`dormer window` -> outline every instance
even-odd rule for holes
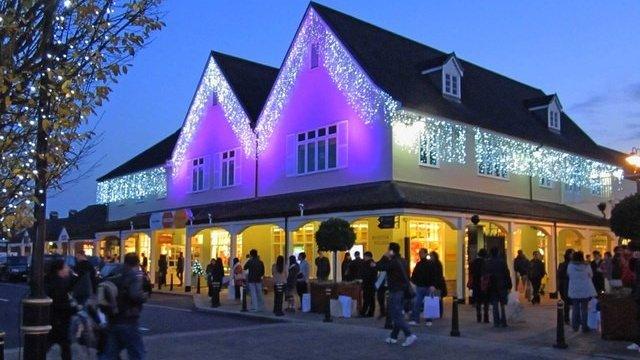
[[[559,111],[553,110],[555,109],[551,109],[549,110],[548,121],[548,125],[550,129],[557,130],[559,131],[561,129],[560,120],[560,116]]]
[[[454,52],[439,57],[428,60],[425,65],[426,69],[421,71],[421,75],[426,75],[442,92],[443,95],[450,100],[460,101],[462,93],[462,80],[464,72],[462,67]]]

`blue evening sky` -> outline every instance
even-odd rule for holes
[[[640,1],[449,1],[417,0],[397,1],[375,0],[320,0],[323,4],[444,51],[455,51],[459,57],[539,88],[548,93],[557,92],[566,112],[599,143],[626,152],[640,144],[640,33]],[[95,179],[162,139],[181,126],[210,50],[216,50],[274,66],[280,65],[308,4],[303,0],[252,1],[196,0],[182,1],[168,0],[164,5],[166,28],[154,36],[153,42],[133,60],[134,67],[114,86],[110,101],[97,112],[102,116],[97,130],[104,136],[94,156],[85,161],[84,169],[99,160],[98,167],[83,180],[66,186],[64,191],[51,197],[48,208],[65,214],[68,209],[80,209],[95,202]]]

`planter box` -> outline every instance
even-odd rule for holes
[[[601,320],[602,338],[606,340],[616,340],[633,341],[637,340],[639,334],[638,323],[638,306],[632,297],[628,296],[608,294],[604,294],[599,298],[601,314]]]
[[[326,289],[331,288],[331,299],[338,299],[338,296],[343,295],[351,297],[357,304],[357,311],[359,312],[362,307],[362,297],[361,286],[359,282],[344,282],[335,284],[332,282],[325,282],[321,283],[315,282],[310,282],[311,306],[311,311],[317,313],[324,313],[327,301],[326,294]]]

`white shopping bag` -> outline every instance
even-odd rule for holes
[[[232,283],[231,283],[228,288],[227,291],[227,299],[230,300],[235,300],[235,285]]]
[[[507,304],[505,308],[505,314],[509,322],[517,322],[522,321],[524,306],[520,303],[519,298],[518,292],[513,291],[508,294],[508,300]]]
[[[595,330],[599,329],[600,317],[600,313],[597,309],[598,300],[594,298],[589,301],[588,307],[588,311],[587,324],[589,328]]]
[[[352,314],[352,308],[353,300],[351,297],[342,295],[337,299],[340,303],[341,309],[341,316],[345,318],[351,318]]]
[[[302,305],[301,303],[302,311],[305,312],[310,312],[311,310],[311,297],[309,293],[304,293],[302,297]]]
[[[330,299],[330,313],[332,317],[338,317],[342,316],[342,309],[341,302],[337,299]]]
[[[436,296],[432,297],[433,296],[428,296],[424,298],[423,306],[424,304],[423,314],[424,318],[429,319],[436,319],[440,318],[441,311],[440,310],[440,298]]]

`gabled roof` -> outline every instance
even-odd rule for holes
[[[102,204],[91,205],[66,218],[46,219],[46,241],[57,241],[64,228],[66,230],[70,240],[81,239],[94,239],[95,229],[103,227],[107,220],[107,206]],[[20,242],[26,234],[33,241],[35,238],[35,228],[32,227],[15,235],[11,240],[12,243]]]
[[[491,71],[459,58],[458,59],[465,71],[462,89],[462,102],[448,101],[426,75],[422,75],[421,71],[432,61],[438,62],[448,54],[322,5],[312,2],[310,5],[321,17],[376,85],[401,102],[404,107],[416,111],[444,117],[540,144],[603,161],[607,158],[594,141],[575,124],[566,114],[562,114],[562,131],[557,133],[548,132],[547,124],[537,120],[524,104],[525,100],[548,96],[543,91]]]
[[[454,52],[447,54],[430,59],[421,64],[422,69],[421,73],[429,72],[429,70],[434,69],[439,69],[450,60],[453,59],[456,67],[457,67],[461,74],[465,71],[464,70],[458,60]]]
[[[244,108],[251,121],[251,127],[253,128],[277,76],[278,69],[273,67],[243,59],[216,51],[212,51],[211,54],[220,68],[236,96]]]
[[[170,158],[180,133],[179,129],[169,136],[112,170],[106,174],[98,178],[96,181],[100,182],[117,177],[160,166],[166,163]]]
[[[524,100],[524,106],[528,109],[536,108],[539,107],[544,106],[548,106],[553,100],[556,96],[557,95],[553,94],[551,95],[547,95],[540,97],[529,99]]]

